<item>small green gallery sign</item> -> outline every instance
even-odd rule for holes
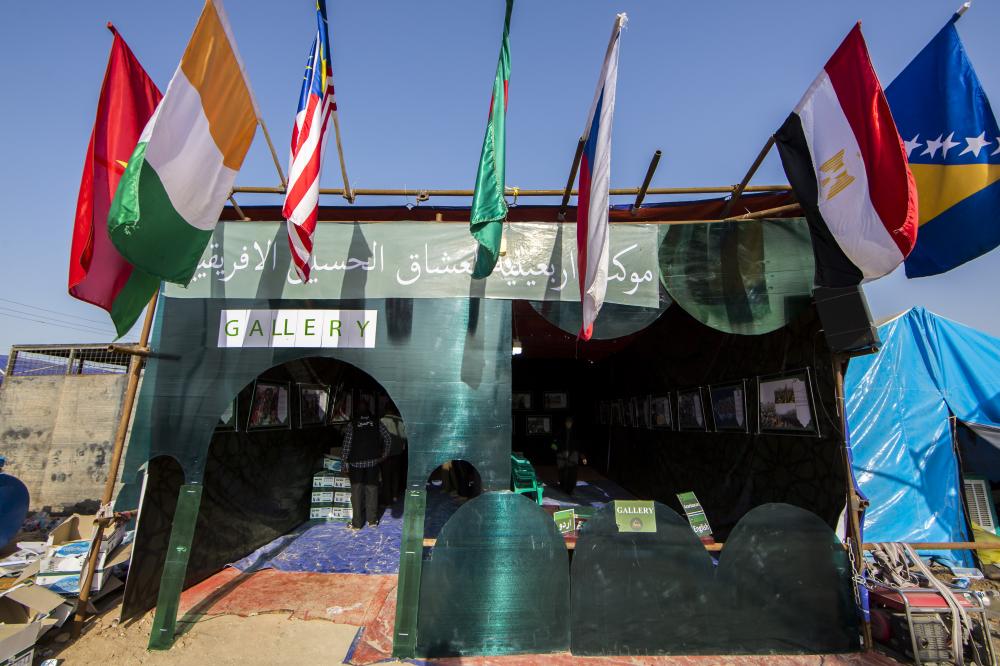
[[[227,309],[220,312],[217,347],[222,348],[286,347],[313,348],[375,348],[378,310],[258,309]]]

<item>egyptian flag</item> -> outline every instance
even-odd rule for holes
[[[837,287],[851,286],[889,274],[905,259],[915,245],[917,232],[917,193],[903,145],[870,60],[859,24],[852,29],[775,136],[785,173],[810,225],[816,265],[816,286]]]

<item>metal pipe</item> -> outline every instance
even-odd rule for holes
[[[281,193],[284,194],[287,189],[287,182],[281,166],[275,149],[263,118],[258,116],[257,120],[260,125],[273,160],[274,165],[278,174],[281,185]],[[233,191],[237,191],[235,187]]]
[[[582,156],[582,154],[585,144],[585,138],[581,136],[578,141],[571,167],[557,217],[561,221],[565,221],[565,215],[571,195],[574,193],[573,186]]]
[[[387,189],[357,188],[351,192],[356,196],[416,196],[422,192],[431,197],[471,197],[475,191],[470,189],[415,189],[405,188]],[[651,195],[723,194],[732,194],[737,186],[713,186],[709,187],[678,187],[648,188],[646,194]],[[281,195],[285,193],[285,187],[235,186],[232,192],[251,194],[274,194]],[[566,189],[519,189],[518,197],[538,197],[567,196]],[[789,185],[762,185],[760,186],[746,186],[742,191],[760,193],[767,192],[774,193],[791,192]],[[639,188],[612,188],[609,193],[613,196],[633,196],[639,194]],[[320,188],[320,194],[343,196],[345,191],[341,188]],[[504,194],[513,194],[513,188],[507,187]],[[578,194],[577,190],[570,189],[569,196]]]
[[[724,217],[728,216],[732,209],[739,201],[743,193],[749,189],[748,185],[750,181],[775,143],[775,136],[771,135],[765,145],[761,150],[742,180],[734,189],[732,196],[723,211],[722,216]]]
[[[658,149],[655,152],[648,167],[644,180],[638,191],[635,201],[632,207],[633,214],[636,214],[644,199],[655,171],[661,158],[662,151]]]
[[[233,207],[235,211],[240,217],[244,221],[250,221],[250,218],[246,216],[231,193],[228,198]]]
[[[337,147],[340,166],[342,174],[342,178],[344,186],[344,197],[349,203],[354,204],[355,197],[350,186],[346,166],[344,154],[342,146],[341,133],[338,112],[335,104],[332,113],[334,122],[335,136]]]

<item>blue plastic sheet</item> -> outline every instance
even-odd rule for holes
[[[878,354],[851,360],[845,384],[854,473],[861,488],[870,501],[864,525],[865,541],[947,542],[971,540],[965,522],[957,460],[954,454],[949,418],[953,413],[960,421],[1000,427],[1000,340],[917,307],[878,328],[883,345]],[[965,552],[952,551],[953,558],[969,566],[972,558]]]

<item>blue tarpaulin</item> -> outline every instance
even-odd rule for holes
[[[878,328],[883,344],[878,354],[852,359],[846,376],[845,387],[854,473],[860,487],[870,502],[864,521],[864,541],[945,542],[970,541],[962,501],[958,462],[954,452],[949,416],[954,415],[960,423],[1000,428],[1000,340],[917,307],[912,309]],[[966,552],[952,551],[952,557],[970,566],[971,560]]]

